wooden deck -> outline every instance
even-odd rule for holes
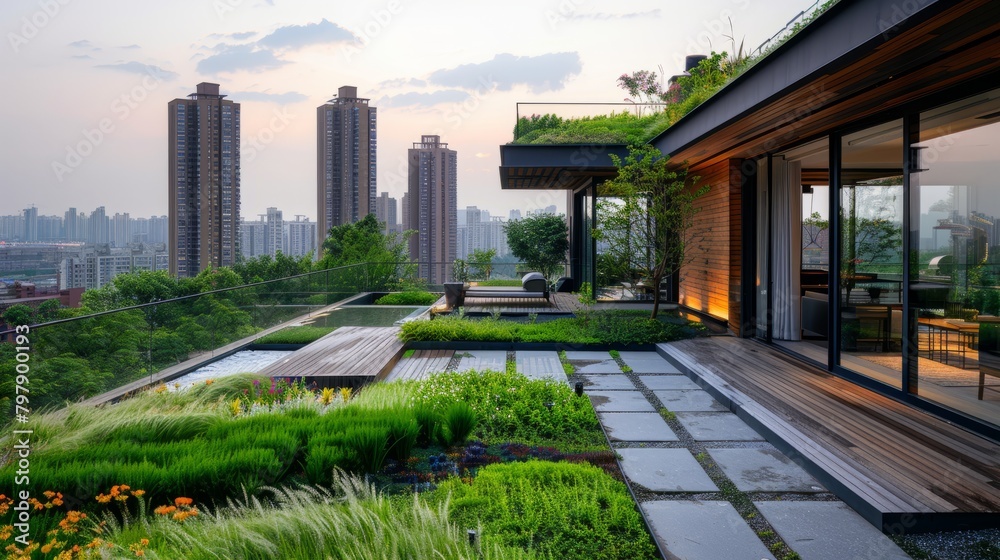
[[[503,314],[520,313],[574,313],[580,306],[577,294],[565,293],[551,293],[549,301],[542,298],[528,298],[476,297],[467,293],[464,302],[465,312],[482,313],[489,313],[498,310]]]
[[[935,417],[803,363],[760,342],[730,337],[712,337],[657,345],[659,352],[688,370],[694,379],[759,431],[875,525],[893,533],[945,528],[1000,526],[1000,444],[975,435]]]
[[[419,380],[425,378],[429,373],[444,372],[454,354],[454,350],[416,350],[411,356],[400,359],[387,375],[383,381]]]
[[[261,375],[277,377],[304,377],[310,382],[314,381],[320,387],[356,387],[379,379],[391,370],[403,352],[404,344],[398,339],[399,327],[341,327],[324,337],[300,349],[287,358],[271,365],[261,371]]]

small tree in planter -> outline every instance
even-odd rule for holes
[[[602,184],[601,195],[618,197],[628,212],[644,212],[647,219],[639,221],[632,230],[631,245],[644,254],[633,262],[653,288],[653,308],[651,317],[656,318],[659,309],[661,281],[679,271],[685,260],[685,250],[693,218],[699,209],[694,206],[695,201],[710,190],[708,186],[692,187],[698,178],[688,176],[686,165],[672,170],[668,164],[670,159],[653,146],[643,144],[631,146],[624,162],[615,155],[610,155],[618,171],[617,177]]]

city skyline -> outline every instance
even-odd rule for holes
[[[765,10],[754,10],[747,0],[723,0],[687,6],[681,18],[649,0],[614,9],[581,0],[545,4],[520,2],[500,11],[457,3],[441,3],[438,10],[421,10],[404,2],[364,2],[335,6],[303,1],[291,6],[275,0],[218,0],[210,3],[178,2],[167,5],[135,5],[116,0],[96,0],[86,5],[60,2],[50,15],[34,0],[13,0],[0,6],[0,18],[9,34],[4,61],[13,80],[33,87],[11,89],[0,116],[7,129],[31,132],[5,138],[2,159],[7,184],[0,214],[16,214],[34,205],[41,214],[56,214],[55,204],[83,207],[99,204],[135,215],[166,214],[166,162],[162,155],[167,136],[162,107],[171,99],[187,95],[198,82],[220,83],[224,93],[243,104],[243,191],[245,208],[262,209],[279,204],[288,213],[315,217],[315,124],[309,116],[343,84],[353,84],[380,109],[377,188],[400,200],[406,186],[406,148],[420,133],[439,133],[460,149],[459,206],[474,205],[502,214],[507,209],[527,210],[565,202],[547,192],[500,192],[496,174],[499,158],[497,146],[511,139],[516,101],[621,102],[625,95],[614,82],[621,73],[650,68],[668,76],[681,71],[684,55],[728,48],[730,33],[754,47],[780,29],[790,17],[813,4],[808,0],[786,0]],[[124,9],[129,15],[129,25],[120,25]]]

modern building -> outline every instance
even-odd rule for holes
[[[132,227],[132,221],[128,213],[117,213],[110,219],[111,236],[110,234],[112,246],[122,248],[126,247],[133,242]]]
[[[408,150],[408,188],[409,214],[408,227],[417,231],[409,240],[411,260],[418,262],[419,276],[432,284],[440,284],[451,279],[451,269],[457,253],[457,151],[448,148],[448,143],[441,143],[439,135],[422,135],[421,140]]]
[[[676,162],[687,162],[690,174],[709,187],[688,234],[687,259],[679,274],[677,300],[684,308],[725,323],[734,335],[757,339],[801,361],[995,439],[1000,439],[1000,397],[990,386],[1000,375],[1000,338],[993,317],[1000,316],[1000,253],[993,244],[998,238],[1000,155],[1000,4],[983,0],[899,3],[888,0],[839,1],[649,143]],[[581,166],[580,145],[501,145],[501,182],[505,189],[564,189],[568,194],[573,279],[597,285],[592,233],[598,184],[617,173],[606,153],[627,154],[626,146],[600,145],[597,155]]]
[[[59,289],[75,288],[98,289],[110,282],[118,275],[142,271],[168,270],[169,262],[165,247],[139,246],[132,248],[114,248],[107,245],[99,245],[80,249],[71,256],[64,257],[59,265]]]
[[[370,105],[368,99],[358,97],[356,86],[343,86],[338,89],[337,97],[317,108],[317,189],[318,219],[317,243],[321,244],[331,227],[355,222],[375,211],[376,188],[377,122],[377,109]]]
[[[305,256],[311,253],[315,256],[318,252],[316,243],[317,239],[317,224],[310,221],[308,217],[300,215],[295,215],[295,221],[286,221],[284,224],[284,239],[283,252],[287,255],[295,257]]]
[[[283,250],[284,241],[283,237],[284,227],[284,223],[281,211],[274,207],[268,207],[266,215],[265,244],[265,253],[275,257],[279,251]]]
[[[38,221],[38,211],[36,207],[31,207],[24,210],[25,241],[30,242],[39,242]]]
[[[187,99],[176,99],[168,103],[169,256],[171,276],[192,277],[205,269],[234,264],[239,251],[240,199],[240,105],[220,94],[220,84],[202,82]]]
[[[397,200],[388,196],[388,192],[381,192],[376,201],[376,216],[379,222],[385,224],[385,231],[388,233],[399,231],[398,218],[398,209]]]
[[[89,244],[106,244],[110,242],[109,230],[110,224],[104,206],[101,206],[92,211],[87,221],[88,232],[85,241]]]

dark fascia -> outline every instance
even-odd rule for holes
[[[649,142],[665,154],[678,153],[714,132],[795,89],[803,87],[816,77],[846,66],[868,53],[877,45],[894,37],[902,31],[930,18],[950,3],[936,0],[917,0],[901,3],[897,0],[841,0],[762,60],[655,138]]]
[[[614,154],[623,160],[628,154],[627,146],[623,144],[611,144],[594,143],[590,144],[509,144],[500,146],[501,158],[501,168],[563,168],[570,171],[584,172],[590,170],[613,170],[614,166],[609,154]]]

